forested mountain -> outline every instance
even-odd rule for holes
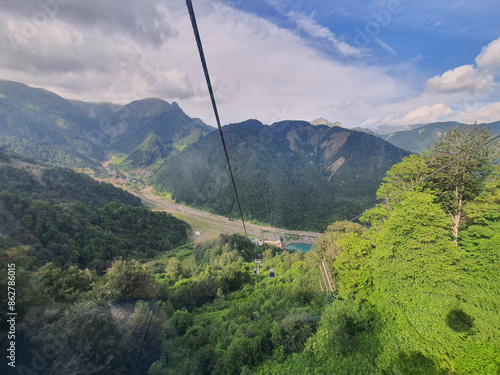
[[[144,99],[121,106],[109,103],[89,103],[67,100],[44,89],[37,89],[15,82],[0,80],[0,146],[40,161],[67,167],[99,169],[102,161],[112,153],[119,153],[125,156],[134,153],[125,162],[128,167],[146,167],[196,141],[213,129],[198,119],[193,119],[186,115],[175,102],[171,104],[159,99]]]
[[[345,219],[355,216],[375,201],[375,191],[387,170],[409,153],[394,146],[375,136],[338,127],[314,126],[306,122],[286,121],[267,126],[254,119],[243,123],[224,126],[224,133],[244,215],[249,219],[255,219],[281,227],[318,229],[325,228],[328,223],[336,219]],[[175,157],[168,159],[152,181],[155,190],[171,192],[174,199],[226,215],[236,216],[235,200],[218,134],[213,132],[198,142],[187,147]]]
[[[428,124],[408,131],[400,131],[379,135],[380,137],[401,148],[412,152],[419,153],[428,149],[432,142],[436,142],[439,138],[442,135],[453,128],[459,126],[468,126],[468,125],[450,121],[451,122],[440,122]],[[500,120],[486,125],[492,130],[493,134],[500,134]]]
[[[214,129],[208,126],[198,119],[192,119],[184,113],[177,103],[170,104],[162,100],[152,98],[133,102],[123,107],[111,116],[103,119],[103,130],[110,138],[111,148],[123,154],[130,155],[123,161],[132,167],[141,167],[150,165],[159,160],[176,153],[188,145],[196,141]]]

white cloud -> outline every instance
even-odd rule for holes
[[[343,103],[370,103],[374,105],[379,102],[396,98],[404,94],[404,86],[399,84],[382,69],[366,66],[347,65],[335,61],[309,46],[305,40],[292,31],[281,28],[259,17],[214,3],[203,12],[197,11],[198,21],[208,65],[215,88],[222,123],[243,121],[249,118],[256,118],[266,123],[287,119],[297,119],[310,120],[321,116],[350,125],[364,121],[364,114],[354,105],[339,107]],[[174,51],[182,51],[181,61],[185,70],[190,72],[191,81],[199,83],[200,87],[205,86],[189,20],[179,17],[173,25],[180,35],[168,46]],[[187,112],[195,116],[209,119],[213,118],[209,102],[200,102],[200,96],[178,102]]]
[[[444,93],[451,93],[464,91],[471,93],[480,93],[491,89],[494,82],[494,77],[490,74],[475,68],[473,65],[464,65],[448,71],[441,75],[430,79],[427,83],[427,87],[431,92]]]
[[[373,117],[363,122],[358,126],[363,127],[370,127],[371,125],[375,125],[380,123],[381,119],[380,117]]]
[[[442,103],[439,103],[432,106],[423,106],[416,109],[412,111],[405,115],[402,121],[404,125],[410,124],[427,123],[434,122],[451,115],[453,112],[453,110]]]
[[[397,125],[402,125],[423,124],[446,120],[454,113],[451,108],[442,103],[438,103],[430,106],[425,105],[419,107],[404,114],[399,114],[394,113],[387,116],[381,121],[376,119],[368,120],[364,126],[374,125],[374,124]]]
[[[498,38],[482,49],[481,53],[476,57],[476,64],[480,67],[484,68],[489,67],[500,67],[500,38]]]
[[[463,112],[459,115],[459,121],[466,123],[473,123],[476,121],[480,123],[487,123],[496,121],[500,121],[500,101],[495,103],[489,104],[478,109],[471,110],[467,110]]]
[[[311,37],[320,39],[324,39],[331,43],[341,54],[348,56],[359,57],[363,55],[363,50],[352,46],[345,42],[340,40],[327,28],[322,26],[315,21],[313,14],[309,17],[301,13],[292,11],[288,13],[289,19],[296,23],[298,29],[302,30]]]
[[[378,38],[375,38],[375,41],[392,54],[395,55],[397,55],[396,51],[390,46],[389,45]]]

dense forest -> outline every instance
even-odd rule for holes
[[[1,238],[0,249],[4,250],[23,245],[34,260],[34,266],[42,266],[49,262],[60,267],[66,268],[73,266],[94,270],[99,274],[109,267],[115,258],[151,257],[179,246],[186,242],[190,229],[187,224],[166,213],[152,212],[141,205],[140,199],[109,184],[96,182],[91,178],[68,169],[54,168],[43,168],[28,164],[28,170],[5,166],[0,168],[0,230]]]
[[[391,168],[376,194],[383,202],[356,222],[333,222],[307,254],[256,245],[240,235],[223,235],[212,241],[197,244],[185,243],[186,224],[174,223],[164,214],[148,212],[120,191],[108,194],[108,201],[92,202],[92,189],[109,189],[97,182],[88,188],[72,189],[67,170],[46,170],[38,180],[25,171],[2,168],[2,217],[14,217],[18,223],[14,227],[2,222],[2,264],[16,264],[17,354],[15,371],[3,362],[2,373],[45,374],[459,374],[498,375],[500,366],[500,169],[493,162],[498,159],[498,147],[494,144],[479,149],[442,170],[442,166],[483,144],[490,135],[484,127],[454,129],[441,138],[427,154],[409,156]],[[154,247],[170,232],[175,236],[165,248]],[[254,273],[254,258],[263,258],[259,276]],[[85,246],[96,245],[82,258],[75,257]],[[7,276],[2,272],[2,290],[6,290]],[[277,277],[269,278],[268,269],[273,268]],[[328,270],[329,283],[320,268]],[[2,341],[6,346],[6,331],[2,331]],[[71,253],[63,247],[71,241]]]

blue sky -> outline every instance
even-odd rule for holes
[[[290,14],[300,14],[318,27],[324,27],[341,40],[355,47],[367,47],[379,63],[394,63],[410,61],[418,61],[417,66],[431,73],[437,74],[441,72],[471,62],[486,44],[499,37],[500,27],[499,23],[500,9],[498,2],[492,1],[405,1],[401,0],[389,1],[285,1],[257,0],[251,1],[227,0],[228,4],[266,19],[290,30],[299,30],[300,35],[313,41],[318,40],[297,27]],[[374,40],[374,36],[392,48],[385,48]],[[325,50],[334,56],[339,57],[325,46]]]
[[[405,125],[445,120],[490,122],[500,120],[500,10],[496,0],[461,1],[437,0],[377,0],[373,1],[319,0],[193,0],[222,119],[225,124],[255,118],[267,123],[287,119],[312,120],[320,116],[350,126]],[[88,1],[64,0],[4,0],[0,13],[0,78],[20,81],[33,86],[44,87],[65,97],[90,101],[109,101],[122,104],[146,97],[159,97],[170,102],[175,101],[190,115],[213,125],[213,117],[184,0],[138,2],[131,0]]]

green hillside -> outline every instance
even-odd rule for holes
[[[170,155],[174,149],[174,147],[165,143],[156,133],[149,133],[145,140],[131,152],[128,155],[124,160],[123,163],[135,167],[139,167],[148,166],[154,164],[157,160],[164,159]]]
[[[169,154],[180,148],[196,141],[214,129],[204,124],[199,120],[192,119],[184,113],[176,103],[170,104],[159,99],[152,98],[132,102],[122,108],[111,117],[105,119],[106,125],[104,131],[112,135],[111,145],[112,149],[124,154],[128,154],[139,148],[144,151],[146,145],[155,148],[158,144],[143,144],[152,133],[163,143],[168,146],[169,150],[162,148]],[[147,150],[149,156],[155,156],[156,149]],[[134,164],[136,158],[132,157],[129,162]],[[158,160],[153,157],[151,164]]]
[[[46,90],[32,88],[16,82],[0,80],[0,147],[7,148],[20,154],[37,160],[62,166],[83,168],[88,167],[95,169],[99,167],[99,161],[104,159],[105,154],[100,141],[93,136],[98,128],[98,123],[94,120],[87,117],[85,113],[64,99]]]

